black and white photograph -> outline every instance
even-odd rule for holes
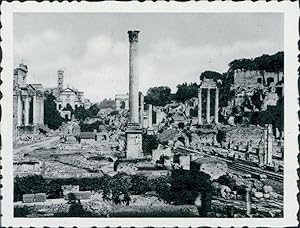
[[[153,218],[163,218],[250,219],[285,219],[287,207],[286,169],[290,168],[286,161],[290,149],[298,147],[287,146],[287,137],[292,134],[287,125],[298,126],[289,122],[289,112],[287,96],[297,102],[297,95],[290,97],[286,80],[296,88],[297,75],[287,75],[286,64],[289,52],[286,46],[285,14],[280,12],[76,12],[17,12],[12,15],[12,38],[10,87],[11,115],[11,207],[13,219],[29,219],[40,218],[57,219],[64,225],[62,218]]]

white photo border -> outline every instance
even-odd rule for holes
[[[35,2],[2,2],[1,9],[2,13],[1,18],[2,25],[1,32],[2,61],[0,65],[3,69],[1,77],[3,81],[1,88],[3,96],[1,101],[2,111],[2,119],[0,127],[2,139],[2,148],[1,152],[2,162],[2,187],[1,191],[3,198],[1,204],[2,220],[0,225],[15,227],[19,226],[26,227],[32,226],[37,227],[47,226],[54,227],[62,226],[67,227],[75,226],[79,227],[106,226],[114,227],[118,226],[127,227],[131,226],[140,227],[152,226],[157,227],[172,227],[177,226],[182,227],[193,226],[191,227],[206,226],[214,227],[221,226],[227,227],[232,226],[238,227],[243,226],[260,226],[275,227],[294,226],[298,225],[297,216],[298,209],[297,195],[298,191],[297,186],[297,169],[299,165],[297,161],[298,149],[298,118],[297,113],[298,109],[298,63],[297,59],[298,53],[298,25],[299,11],[297,2],[284,1],[280,2],[267,2],[263,1],[253,2],[248,1],[240,2],[208,2],[204,1],[196,2],[126,2],[115,2],[111,1],[105,2]],[[245,13],[249,12],[272,13],[284,13],[284,61],[285,89],[284,114],[285,139],[284,146],[285,150],[284,159],[284,213],[283,218],[150,218],[35,218],[13,218],[13,177],[12,116],[13,54],[13,14],[18,12],[39,13],[74,13],[78,12],[93,13],[109,12],[120,13],[128,13],[132,12],[147,13],[191,13],[212,12]]]

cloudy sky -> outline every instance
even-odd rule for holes
[[[149,87],[164,85],[169,86],[174,91],[177,84],[185,82],[198,82],[200,73],[206,70],[222,72],[227,71],[229,62],[237,58],[250,58],[283,50],[283,14],[268,13],[244,14],[230,13],[193,13],[184,14],[172,13],[166,14],[150,13],[146,14],[128,13],[117,14],[111,13],[86,14],[80,13],[16,13],[14,17],[14,68],[22,61],[29,66],[28,83],[41,83],[46,87],[53,87],[57,85],[57,70],[62,68],[65,72],[64,86],[77,88],[85,92],[85,96],[94,102],[107,98],[113,98],[117,94],[128,92],[128,30],[140,30],[139,40],[140,90],[145,93]]]

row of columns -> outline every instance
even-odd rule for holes
[[[219,101],[219,88],[217,87],[213,88],[204,88],[207,89],[207,94],[206,111],[206,121],[208,124],[211,123],[210,118],[211,117],[210,112],[210,91],[211,89],[215,89],[216,90],[215,99],[215,123],[218,124],[218,119]],[[202,117],[202,89],[205,89],[201,87],[200,87],[198,91],[198,97],[199,101],[198,108],[198,122],[199,124],[203,124]]]
[[[39,124],[43,124],[44,122],[44,101],[43,97],[35,95],[31,97],[32,96],[24,96],[18,95],[17,100],[17,117],[18,123],[17,121],[18,126],[22,126],[23,125],[27,126],[31,124],[29,123],[30,107],[30,102],[32,98],[33,106],[33,120],[32,124],[34,125]],[[23,120],[23,115],[24,117],[24,123]]]

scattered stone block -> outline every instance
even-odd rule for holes
[[[269,185],[265,185],[264,187],[263,185],[263,189],[264,193],[268,193],[273,192],[273,187]]]
[[[264,198],[269,199],[270,198],[270,194],[266,193],[264,194]]]
[[[22,202],[25,203],[33,203],[34,202],[34,198],[35,198],[34,194],[24,194],[22,198]]]
[[[79,185],[62,185],[62,187],[61,187],[63,192],[63,196],[67,195],[69,192],[79,192]]]
[[[90,199],[91,195],[91,192],[89,191],[81,191],[77,192],[69,192],[69,193],[65,195],[65,200],[81,200]]]
[[[46,200],[46,194],[44,193],[39,193],[35,194],[24,194],[22,200],[23,203],[28,203],[41,202],[45,202]]]
[[[264,197],[262,196],[264,196],[262,192],[256,192],[255,191],[254,196],[259,199],[262,198]]]
[[[268,178],[267,177],[265,174],[262,174],[259,176],[260,180],[264,180]]]

